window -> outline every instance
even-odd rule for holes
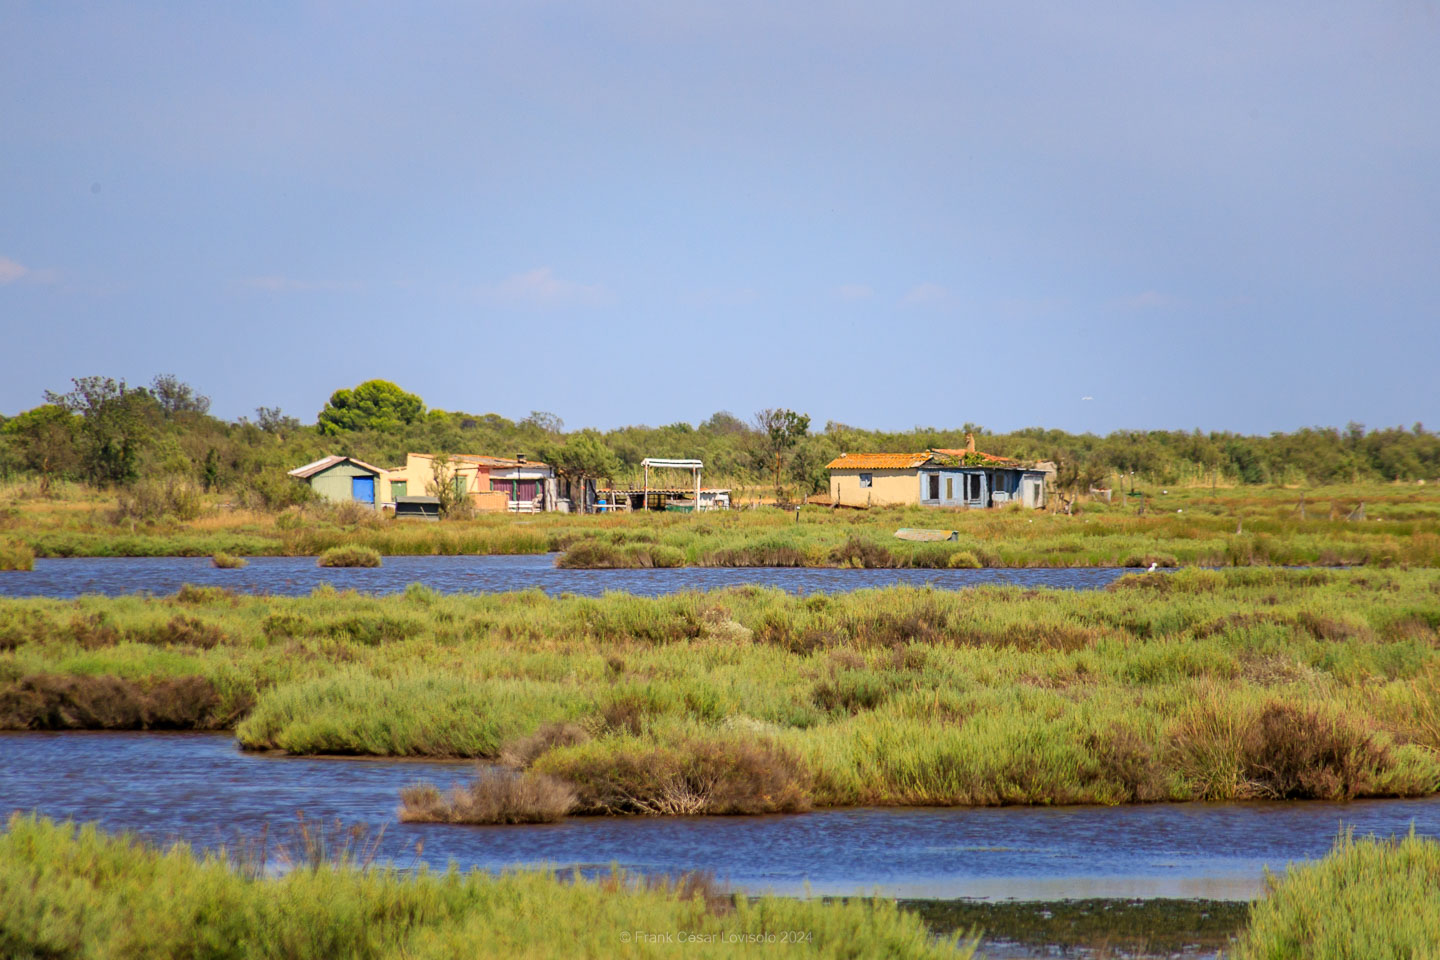
[[[965,474],[967,488],[966,499],[972,501],[978,501],[981,497],[981,474]]]
[[[456,495],[462,497],[466,494],[467,482],[467,477],[457,474],[454,478],[454,486]]]
[[[953,477],[947,477],[945,485],[946,487],[946,491],[945,500],[954,500],[954,481]]]
[[[940,475],[937,473],[927,474],[928,484],[928,499],[933,500],[940,500]]]
[[[407,496],[408,485],[408,481],[392,481],[391,488],[392,498],[396,499]]]
[[[873,474],[867,473],[859,473],[859,486],[862,488],[868,488],[872,486],[873,480]]]

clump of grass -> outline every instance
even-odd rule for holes
[[[952,569],[981,569],[984,565],[978,556],[973,551],[963,550],[952,553],[948,558],[946,566]]]
[[[240,569],[246,567],[248,562],[245,558],[236,556],[222,552],[218,552],[212,556],[212,563],[214,567],[221,569]]]
[[[17,541],[5,540],[0,540],[0,570],[9,570],[26,571],[33,570],[35,557],[34,551],[26,544]]]
[[[422,822],[480,824],[522,824],[555,822],[567,816],[576,806],[577,795],[573,786],[558,778],[528,771],[520,774],[494,770],[482,772],[467,784],[457,784],[447,792],[426,781],[402,789],[398,818],[403,822]]]
[[[828,901],[770,897],[723,899],[704,880],[652,881],[618,871],[594,881],[544,870],[487,871],[404,871],[368,863],[373,842],[346,832],[297,845],[297,866],[277,878],[252,870],[228,853],[199,853],[181,843],[162,850],[129,835],[107,835],[92,825],[80,827],[16,814],[0,834],[0,943],[6,957],[192,957],[202,945],[219,945],[208,953],[245,960],[280,957],[290,960],[408,956],[566,958],[577,956],[656,955],[666,951],[624,946],[623,931],[683,931],[691,935],[683,955],[700,960],[737,957],[736,942],[767,943],[789,931],[806,931],[805,954],[826,960],[862,956],[923,960],[969,960],[974,946],[932,936],[920,919],[883,900]]]
[[[63,729],[208,729],[225,726],[230,719],[213,684],[200,676],[179,677],[142,684],[116,676],[67,676],[42,674],[25,677],[0,691],[0,729],[58,730]]]
[[[652,815],[750,814],[804,811],[811,806],[810,771],[793,753],[764,741],[729,739],[716,740],[691,738],[671,746],[648,746],[629,741],[596,742],[543,754],[532,769],[548,773],[574,785],[577,795],[576,812],[596,814]]]
[[[1249,924],[1235,946],[1235,960],[1348,960],[1352,958],[1405,958],[1434,956],[1440,933],[1440,842],[1416,836],[1413,830],[1399,840],[1356,839],[1350,831],[1341,836],[1328,856],[1317,862],[1291,866],[1283,877],[1268,876],[1266,895],[1252,906]]]
[[[577,723],[548,723],[542,725],[532,734],[506,744],[502,749],[500,756],[501,762],[516,769],[526,769],[539,757],[552,749],[577,745],[591,739],[591,734]]]
[[[1341,714],[1327,715],[1314,708],[1273,701],[1254,715],[1236,711],[1231,705],[1206,699],[1176,728],[1174,741],[1188,775],[1204,799],[1307,799],[1348,800],[1360,796],[1424,793],[1434,788],[1434,783],[1408,781],[1391,746],[1357,720]]]
[[[318,557],[317,564],[322,567],[349,567],[376,568],[382,566],[382,556],[376,549],[363,546],[337,546],[326,550]]]

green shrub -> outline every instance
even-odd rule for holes
[[[322,567],[351,567],[374,568],[382,566],[382,556],[376,549],[363,546],[338,546],[326,550],[318,557],[317,564]]]
[[[212,556],[212,563],[214,567],[222,569],[240,569],[246,567],[248,562],[245,558],[234,556],[223,552],[219,552]]]
[[[34,551],[27,545],[18,541],[6,540],[0,540],[0,570],[15,570],[26,571],[33,570],[35,557]]]
[[[1356,841],[1349,832],[1340,837],[1330,854],[1320,861],[1291,866],[1283,876],[1268,876],[1266,895],[1252,906],[1249,924],[1235,946],[1235,960],[1394,960],[1436,956],[1440,933],[1440,842],[1414,835],[1413,829],[1407,837],[1389,841],[1372,838]]]

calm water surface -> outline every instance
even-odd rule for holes
[[[314,557],[257,557],[241,570],[217,570],[208,558],[40,558],[32,571],[0,571],[0,596],[74,597],[82,594],[175,593],[184,583],[225,586],[240,592],[303,596],[322,584],[374,593],[394,593],[417,581],[441,592],[491,592],[539,588],[550,594],[571,593],[594,596],[613,590],[649,596],[746,584],[773,586],[797,593],[838,592],[897,584],[930,585],[950,589],[996,583],[1035,587],[1100,589],[1128,571],[1119,568],[936,570],[877,570],[785,568],[685,568],[629,570],[567,570],[554,567],[555,554],[519,556],[388,556],[380,569],[318,568]]]
[[[1324,855],[1342,826],[1353,826],[1358,834],[1440,833],[1440,800],[1268,804],[1154,805],[1110,808],[852,809],[756,818],[572,819],[555,825],[496,827],[395,824],[398,790],[421,777],[446,785],[469,774],[465,764],[391,760],[317,759],[241,753],[228,736],[204,734],[0,733],[0,812],[23,810],[139,831],[154,839],[182,838],[206,846],[290,824],[296,813],[387,826],[384,852],[402,866],[412,862],[415,843],[423,839],[426,862],[490,869],[539,864],[602,870],[612,864],[652,874],[704,869],[744,890],[793,894],[878,894],[905,897],[1056,899],[1094,897],[1192,897],[1247,899],[1259,893],[1264,868]]]

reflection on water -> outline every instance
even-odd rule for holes
[[[240,570],[217,570],[208,558],[38,558],[33,571],[0,571],[0,595],[69,597],[89,593],[115,595],[144,591],[162,595],[176,592],[184,583],[224,586],[240,592],[303,596],[321,584],[373,593],[394,593],[417,581],[441,592],[496,592],[538,588],[550,594],[571,593],[594,596],[615,590],[647,596],[748,584],[779,587],[796,593],[839,592],[897,584],[930,585],[950,589],[993,583],[1038,587],[1089,589],[1104,587],[1127,570],[1113,568],[938,570],[882,570],[782,568],[683,568],[628,570],[572,570],[555,568],[554,554],[521,556],[387,556],[381,568],[320,568],[310,557],[257,557]]]
[[[1413,823],[1420,834],[1440,835],[1440,800],[1267,804],[1164,804],[1111,808],[843,809],[793,816],[638,819],[577,818],[541,826],[477,827],[393,823],[400,787],[422,777],[446,785],[469,774],[466,764],[415,761],[298,758],[240,753],[229,737],[203,734],[0,734],[0,811],[33,809],[52,817],[99,821],[108,828],[132,828],[156,839],[183,838],[207,846],[291,820],[296,813],[375,825],[388,822],[385,854],[407,864],[418,839],[428,863],[497,868],[528,863],[607,870],[610,864],[654,874],[704,869],[744,890],[803,895],[873,894],[919,898],[1057,899],[1103,897],[1248,899],[1259,891],[1264,868],[1324,855],[1342,825],[1354,825],[1357,834],[1402,835]]]

